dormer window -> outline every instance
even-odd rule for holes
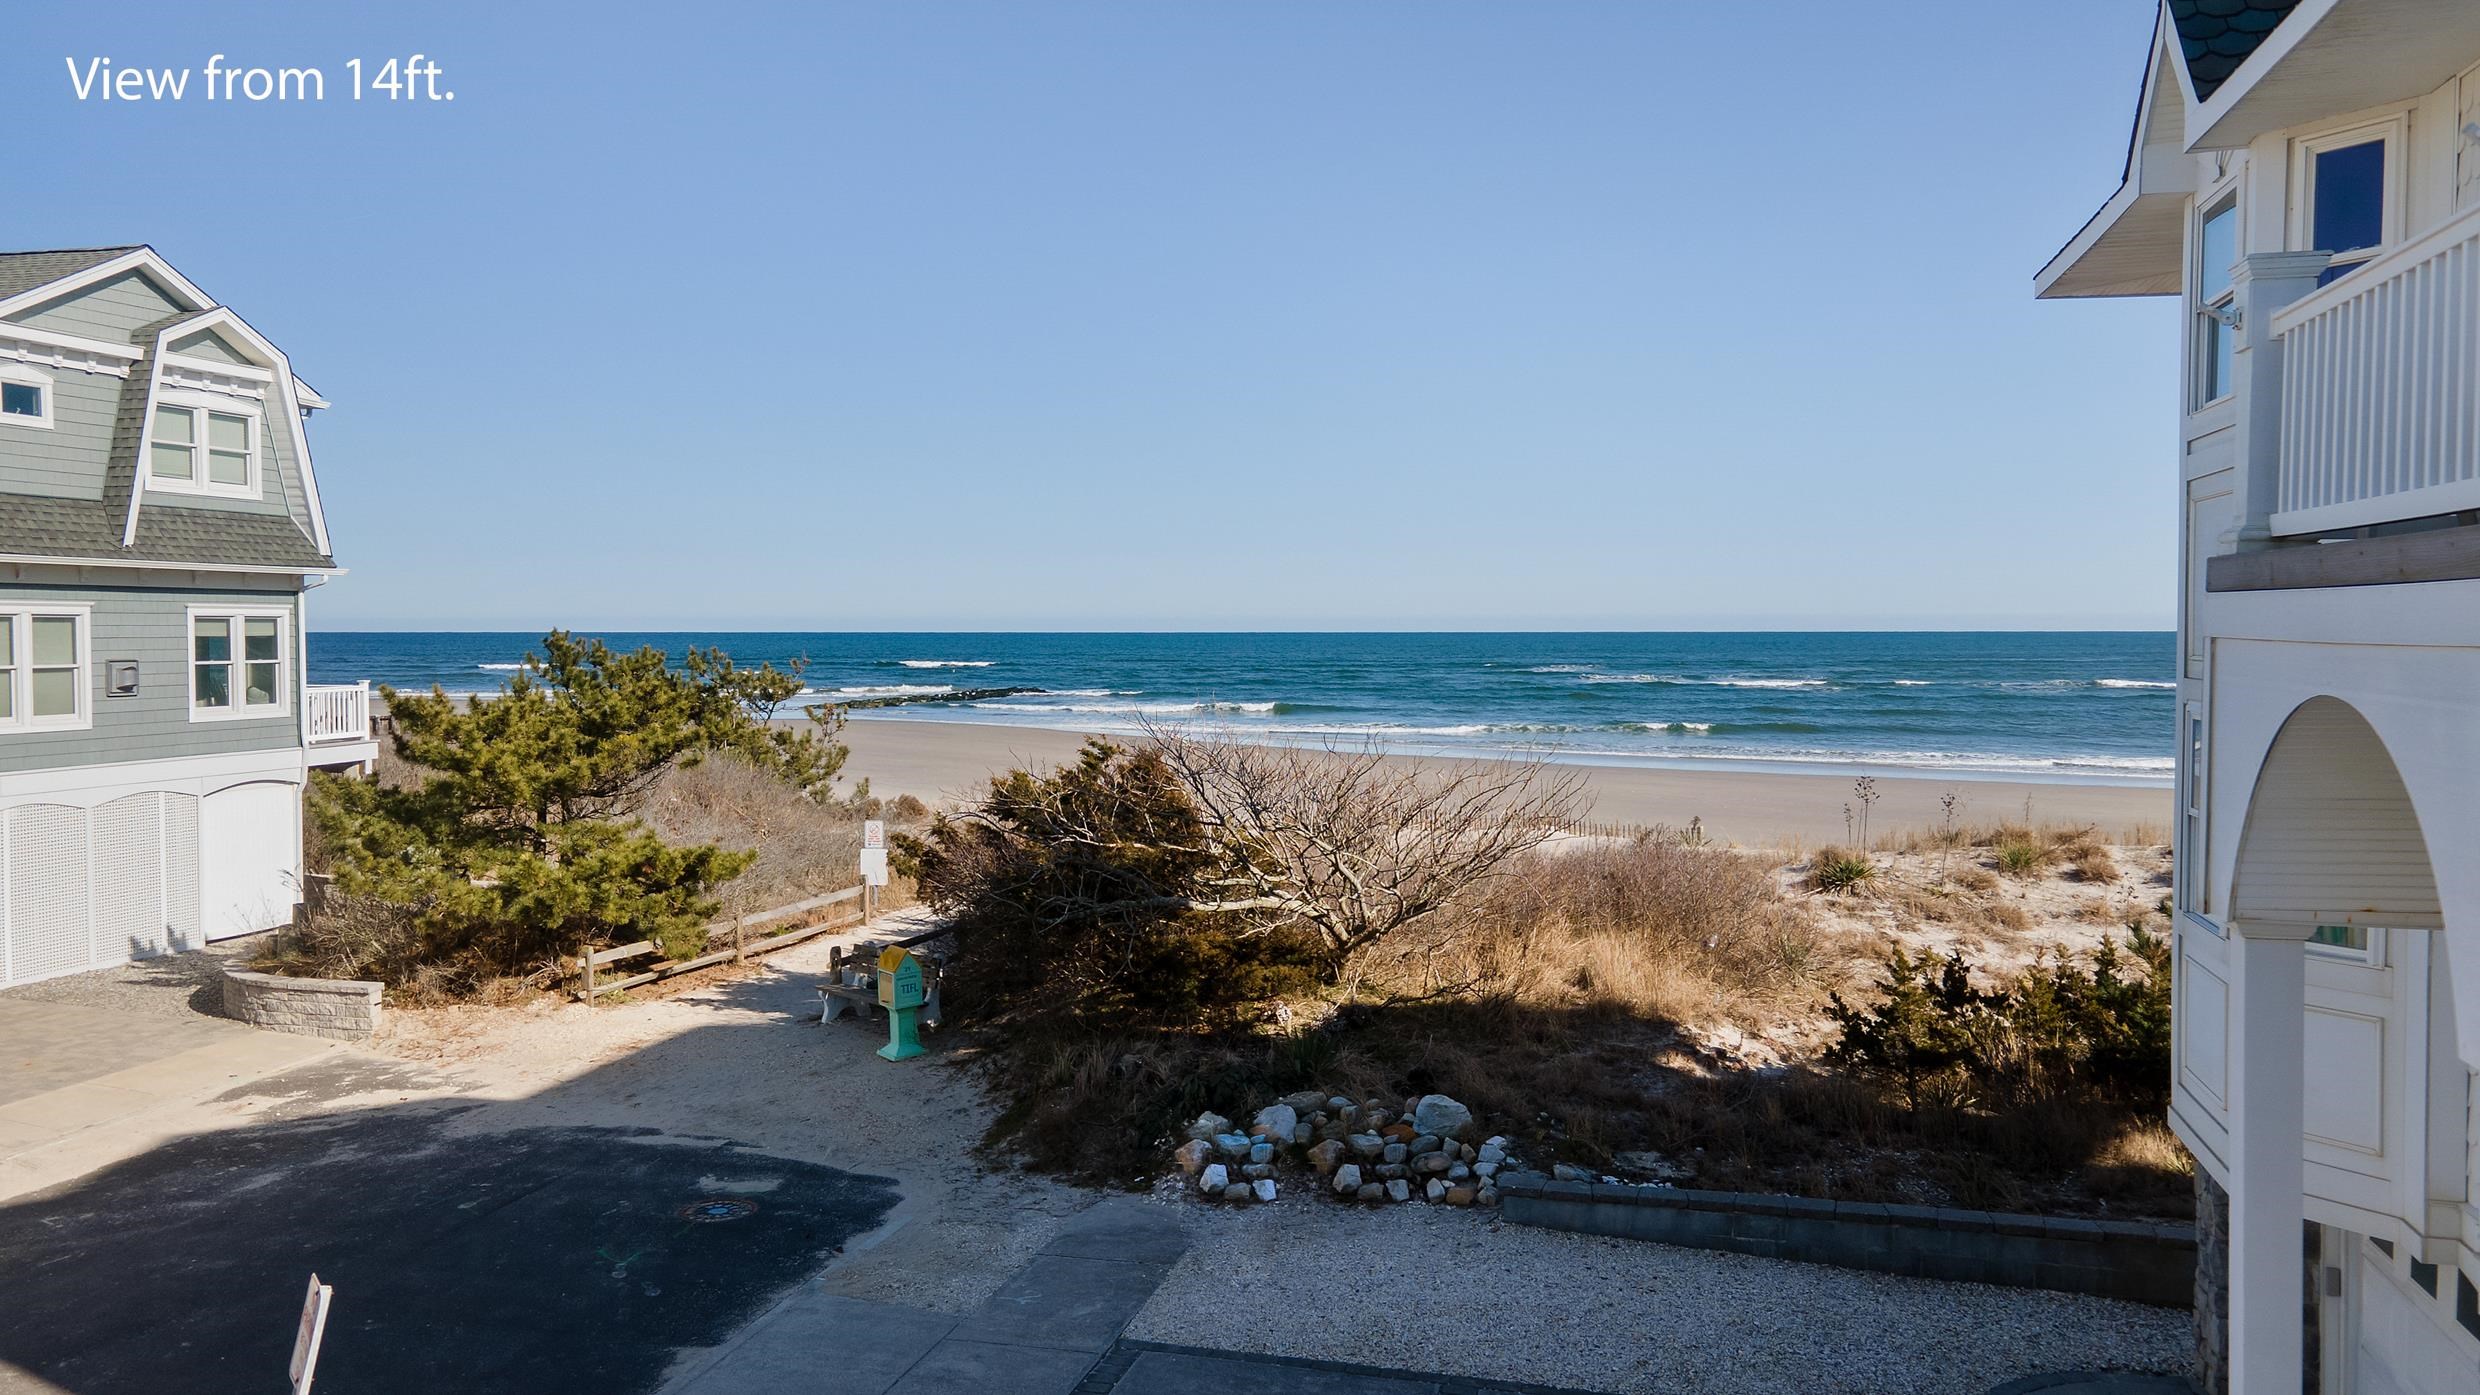
[[[51,376],[38,370],[16,363],[0,363],[0,425],[29,426],[48,430],[53,424],[53,392]]]
[[[258,498],[258,459],[260,422],[256,409],[205,394],[164,393],[155,411],[148,441],[148,488]]]

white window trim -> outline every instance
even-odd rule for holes
[[[92,727],[94,705],[92,647],[92,605],[80,602],[47,603],[14,600],[0,605],[0,614],[12,618],[11,644],[25,646],[25,662],[17,662],[17,652],[0,657],[7,665],[7,680],[12,686],[9,718],[0,720],[0,734],[24,734],[86,730]],[[75,623],[78,710],[74,716],[37,718],[32,715],[32,618],[37,617],[71,617]]]
[[[23,428],[53,430],[56,392],[54,378],[49,373],[20,363],[0,361],[0,381],[33,386],[39,390],[41,411],[35,417],[0,412],[0,423]]]
[[[2203,925],[2218,937],[2222,933],[2209,902],[2210,770],[2212,732],[2202,702],[2192,701],[2180,705],[2178,773],[2175,782],[2178,824],[2180,853],[2174,865],[2174,906],[2186,920]],[[2190,743],[2201,747],[2201,755],[2194,754]]]
[[[2384,967],[2385,931],[2378,927],[2353,927],[2363,930],[2367,943],[2363,948],[2324,943],[2311,939],[2305,942],[2305,950],[2313,956],[2349,963],[2363,964],[2378,967]]]
[[[191,722],[259,720],[289,716],[292,712],[295,662],[291,647],[292,611],[287,607],[195,605],[187,608],[183,637],[183,700]],[[227,708],[203,708],[196,702],[196,625],[200,619],[226,619],[233,623],[230,691],[236,700]],[[239,671],[248,661],[244,658],[242,621],[269,617],[277,621],[277,653],[276,702],[252,707],[238,701],[245,688]]]
[[[160,389],[146,423],[139,472],[149,492],[185,493],[256,500],[263,497],[262,462],[265,451],[263,408],[257,401],[194,389]],[[192,479],[185,481],[160,477],[153,472],[155,414],[167,406],[202,414],[195,417]],[[239,485],[210,482],[207,478],[207,426],[202,413],[212,411],[245,420],[246,443],[245,481]]]
[[[2402,243],[2406,202],[2407,117],[2398,114],[2372,121],[2364,120],[2292,140],[2287,207],[2288,245],[2293,250],[2312,251],[2313,207],[2314,158],[2318,154],[2375,140],[2383,141],[2383,197],[2380,210],[2380,240],[2374,248],[2350,249],[2347,257],[2337,258],[2335,265],[2359,266]]]
[[[2231,283],[2209,302],[2192,293],[2189,298],[2196,323],[2191,380],[2191,415],[2236,396],[2235,367],[2232,382],[2221,384],[2219,394],[2207,396],[2213,335],[2206,324],[2236,305],[2236,277],[2231,277]],[[2227,210],[2234,219],[2232,245],[2238,256],[2245,257],[2247,231],[2245,205],[2234,177],[2195,204],[2191,261],[2187,285],[2200,290],[2203,284],[2203,227],[2220,213]],[[2223,275],[2230,277],[2232,268],[2222,268]]]

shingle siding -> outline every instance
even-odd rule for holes
[[[103,462],[109,455],[124,382],[119,377],[70,369],[44,368],[52,379],[53,428],[45,430],[0,423],[0,491],[82,500],[100,499],[103,491]]]
[[[169,346],[173,352],[181,355],[234,365],[249,365],[250,361],[236,351],[214,332],[209,331],[182,339],[177,339]]]
[[[114,343],[138,343],[144,328],[180,311],[181,307],[144,275],[133,271],[11,317],[15,320],[33,327]]]
[[[292,694],[286,715],[261,719],[194,722],[189,719],[189,663],[188,608],[193,605],[282,606],[295,618],[288,624],[288,688],[298,688],[302,651],[297,593],[288,589],[263,591],[16,586],[0,588],[0,607],[68,603],[91,604],[89,699],[94,720],[86,731],[0,731],[0,774],[299,747],[298,691]],[[140,687],[135,697],[104,697],[107,667],[112,660],[136,660],[140,667]]]

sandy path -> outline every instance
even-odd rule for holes
[[[1777,846],[1788,840],[1811,846],[1844,838],[1843,806],[1853,798],[1852,779],[1829,775],[1600,766],[1585,767],[1595,800],[1593,819],[1618,823],[1683,825],[1694,816],[1717,838],[1752,846]],[[852,752],[847,775],[868,778],[879,796],[909,793],[932,802],[963,802],[978,797],[992,773],[1031,763],[1053,764],[1073,756],[1085,738],[1077,733],[1037,728],[917,721],[863,716],[848,723],[844,737]],[[2155,840],[2166,838],[2173,798],[2165,788],[1878,776],[1873,822],[1878,830],[1936,826],[1941,817],[1940,798],[1951,789],[1961,799],[1961,819],[1986,823],[2023,815],[2028,801],[2035,820],[2096,824],[2112,839],[2133,825],[2151,825]]]

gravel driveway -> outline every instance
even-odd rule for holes
[[[2078,1295],[1921,1280],[1503,1224],[1487,1213],[1415,1206],[1366,1211],[1293,1197],[1264,1208],[1228,1209],[1178,1200],[1197,1242],[1127,1330],[1132,1338],[1607,1391],[1771,1395],[1786,1391],[1977,1395],[2013,1377],[2068,1368],[2181,1371],[2192,1358],[2192,1327],[2188,1313]]]

